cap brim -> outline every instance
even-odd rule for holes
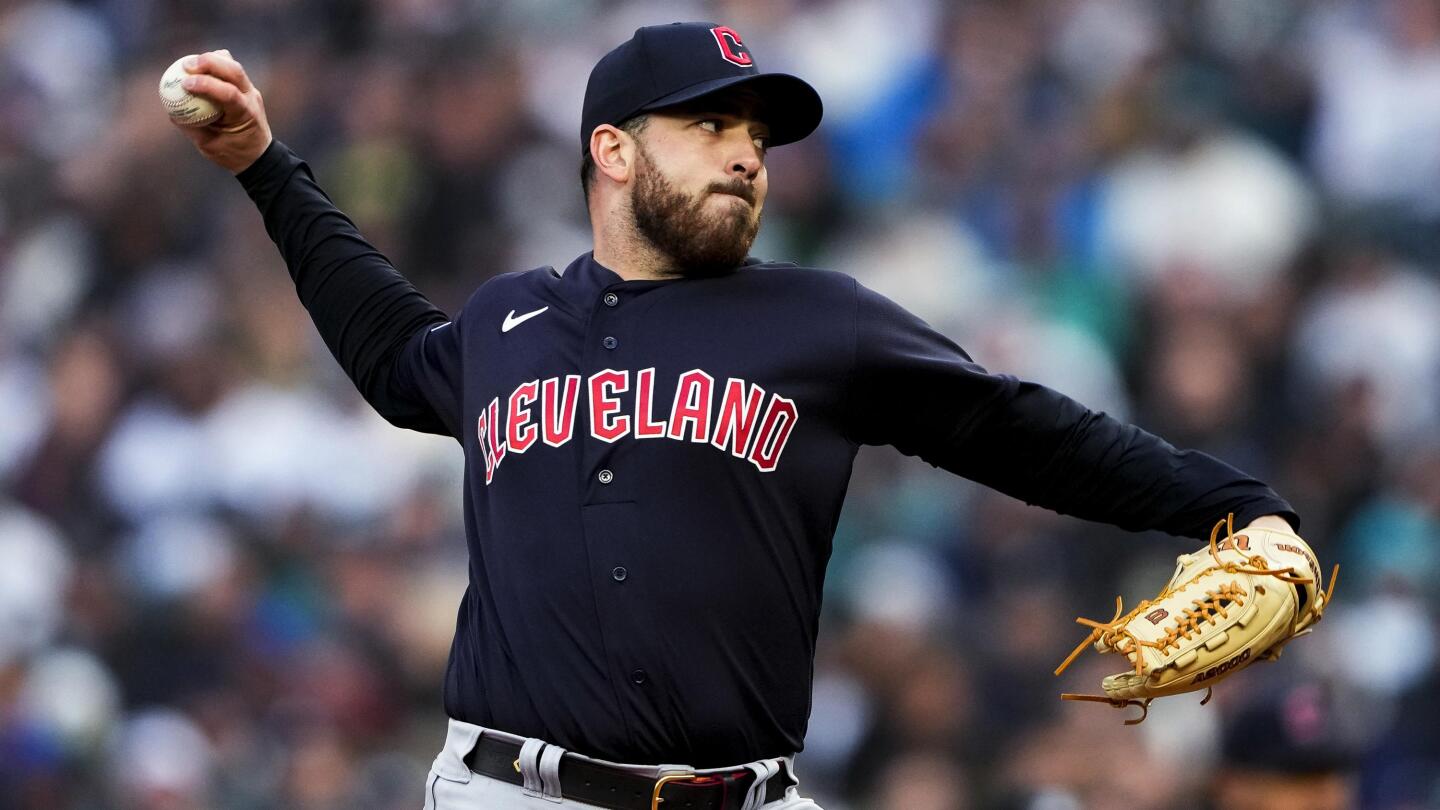
[[[823,115],[823,106],[818,93],[805,81],[792,75],[779,73],[766,73],[747,76],[726,77],[699,83],[662,97],[645,105],[639,112],[651,112],[689,102],[725,90],[741,86],[756,92],[761,99],[763,107],[759,113],[760,117],[770,128],[770,146],[780,146],[798,141],[809,135],[818,127]]]

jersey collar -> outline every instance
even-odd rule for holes
[[[585,312],[601,302],[604,293],[612,288],[623,289],[633,294],[675,283],[684,279],[646,280],[627,281],[595,260],[592,252],[587,252],[570,263],[556,283],[557,292],[567,304],[577,312]]]

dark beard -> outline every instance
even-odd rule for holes
[[[713,277],[730,272],[745,259],[759,229],[759,218],[752,219],[749,210],[735,206],[722,217],[708,216],[702,209],[711,193],[729,193],[754,205],[754,188],[738,178],[729,183],[714,183],[698,198],[677,190],[665,179],[641,149],[632,204],[636,227],[639,233],[671,260],[674,270],[681,276],[692,278]]]

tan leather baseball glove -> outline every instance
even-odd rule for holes
[[[1336,565],[1327,590],[1323,589],[1319,565],[1313,552],[1301,538],[1290,532],[1252,526],[1235,534],[1232,514],[1215,525],[1206,548],[1179,557],[1171,580],[1157,596],[1124,613],[1122,600],[1117,596],[1115,617],[1106,623],[1078,617],[1077,622],[1093,630],[1054,672],[1059,676],[1090,643],[1101,653],[1116,652],[1128,657],[1134,670],[1105,677],[1101,685],[1104,695],[1061,694],[1062,699],[1104,702],[1117,707],[1138,706],[1143,713],[1126,724],[1142,722],[1153,698],[1206,689],[1209,701],[1209,688],[1256,661],[1276,659],[1287,642],[1310,631],[1331,600],[1338,571]]]

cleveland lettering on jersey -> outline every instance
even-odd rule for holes
[[[664,438],[708,445],[751,463],[762,472],[775,471],[799,416],[795,401],[772,392],[768,397],[762,386],[729,377],[722,390],[717,390],[714,376],[695,368],[679,375],[666,419],[654,418],[656,370],[652,367],[633,373],[634,398],[621,397],[633,388],[630,370],[605,369],[590,376],[586,382],[589,437],[611,444],[629,436],[638,439]],[[484,459],[486,485],[490,484],[508,453],[526,454],[542,436],[544,444],[558,449],[574,437],[581,379],[577,374],[523,382],[510,393],[503,404],[497,396],[478,414],[476,440]],[[627,399],[634,407],[626,410]]]

